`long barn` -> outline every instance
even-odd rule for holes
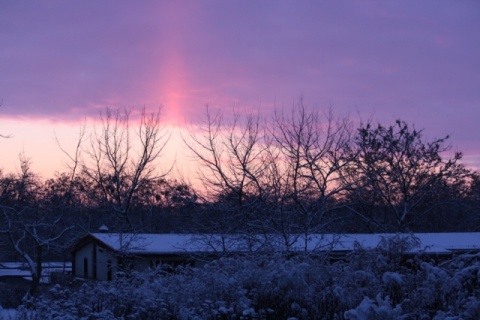
[[[306,236],[297,234],[284,236],[270,234],[262,235],[248,235],[230,234],[226,235],[210,234],[147,234],[125,233],[89,233],[77,241],[72,250],[72,275],[79,277],[102,280],[111,280],[118,271],[129,269],[143,271],[160,264],[175,265],[188,263],[198,265],[199,261],[211,259],[225,254],[254,253],[279,251],[289,253],[307,252],[312,253],[327,253],[340,256],[359,248],[368,249],[374,249],[386,245],[389,240],[395,238],[398,243],[403,241],[407,254],[421,253],[432,255],[449,257],[455,254],[480,251],[480,233],[428,233],[406,234],[313,234]]]

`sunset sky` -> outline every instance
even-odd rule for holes
[[[225,1],[221,0],[189,1],[24,1],[0,0],[0,134],[11,135],[11,139],[0,139],[0,168],[6,171],[18,170],[18,153],[24,152],[32,161],[34,170],[48,176],[64,169],[64,160],[55,141],[55,133],[64,146],[73,145],[80,125],[84,119],[94,119],[106,107],[145,107],[153,110],[163,105],[164,120],[171,127],[181,127],[197,119],[207,105],[228,111],[233,108],[258,109],[268,115],[275,108],[291,108],[301,96],[308,106],[326,109],[332,106],[336,113],[377,120],[388,125],[398,118],[413,123],[432,138],[451,134],[452,149],[464,151],[466,165],[480,168],[480,1]],[[169,156],[184,157],[175,140],[168,149]]]

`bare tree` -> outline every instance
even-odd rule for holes
[[[262,212],[262,206],[269,194],[268,184],[265,183],[272,163],[266,160],[265,131],[261,129],[262,120],[258,114],[249,114],[243,117],[234,111],[233,118],[229,121],[225,119],[220,111],[214,113],[207,107],[204,122],[195,124],[191,129],[188,137],[183,137],[184,142],[201,168],[199,172],[200,179],[206,191],[204,195],[205,204],[209,204],[206,214],[210,215],[209,225],[206,229],[220,234],[238,232],[244,232],[245,236],[257,232],[262,226],[260,216]]]
[[[207,107],[205,121],[197,126],[184,141],[202,167],[200,173],[202,181],[208,192],[209,201],[215,200],[215,210],[209,208],[209,212],[218,212],[211,220],[217,225],[211,229],[231,233],[246,230],[257,237],[260,233],[267,237],[281,235],[287,249],[301,237],[307,241],[311,233],[323,231],[332,219],[327,217],[335,209],[335,200],[345,192],[346,186],[341,183],[341,169],[347,165],[351,138],[351,131],[348,119],[334,118],[332,111],[324,115],[316,111],[307,112],[301,100],[297,108],[293,109],[290,117],[277,113],[271,124],[261,121],[258,116],[246,115],[243,122],[238,114],[234,113],[232,122],[225,121],[220,112],[212,114]]]
[[[462,154],[457,152],[450,158],[444,159],[441,155],[450,149],[446,142],[449,137],[425,141],[422,136],[423,131],[412,128],[403,121],[397,120],[394,125],[387,127],[381,125],[373,126],[369,123],[360,127],[355,138],[356,146],[355,163],[350,169],[350,177],[355,186],[350,196],[351,203],[350,207],[362,220],[368,224],[372,231],[409,231],[419,218],[443,203],[438,199],[432,201],[434,193],[440,193],[443,186],[463,177],[467,171],[457,162],[462,158]]]
[[[468,198],[470,203],[469,207],[469,211],[473,212],[473,217],[474,221],[470,227],[475,231],[480,231],[480,171],[474,171],[471,176],[471,183],[468,192]]]
[[[282,155],[283,166],[279,184],[283,186],[282,197],[282,205],[280,209],[280,223],[282,232],[287,240],[288,233],[292,233],[298,237],[301,233],[305,241],[305,250],[307,246],[308,236],[313,233],[324,232],[336,218],[332,213],[337,207],[337,200],[344,195],[348,187],[343,181],[341,172],[350,162],[349,154],[351,139],[351,126],[348,118],[335,118],[331,108],[325,114],[317,110],[307,110],[301,99],[297,106],[291,110],[290,116],[277,113],[274,119],[273,138]],[[296,238],[288,241],[295,242]]]
[[[8,240],[11,249],[23,258],[29,269],[32,279],[31,285],[27,295],[35,295],[42,277],[43,260],[46,255],[63,246],[62,241],[63,236],[73,229],[73,226],[67,226],[63,225],[64,211],[57,211],[46,203],[45,191],[38,179],[30,170],[30,161],[21,155],[21,172],[16,176],[11,176],[7,179],[2,179],[2,194],[0,208],[2,212],[0,234]]]
[[[147,113],[144,108],[140,110],[138,127],[132,130],[131,110],[127,109],[106,110],[105,114],[101,116],[101,128],[96,127],[90,140],[90,144],[86,151],[87,158],[83,163],[83,172],[98,189],[103,201],[110,206],[125,223],[124,229],[133,229],[131,214],[132,203],[139,188],[153,180],[164,177],[168,172],[158,173],[155,161],[159,159],[169,139],[169,134],[160,124],[160,109],[155,113]]]

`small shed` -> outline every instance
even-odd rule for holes
[[[190,238],[188,235],[168,234],[145,234],[123,233],[90,233],[78,240],[72,249],[72,275],[89,279],[106,280],[111,280],[118,271],[130,270],[143,271],[160,264],[168,264],[174,266],[189,262],[189,253],[186,246],[187,242]]]

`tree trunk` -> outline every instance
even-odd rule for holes
[[[34,273],[32,273],[32,282],[29,290],[28,295],[33,296],[35,296],[38,290],[42,274],[42,257],[43,253],[41,244],[40,246],[39,244],[36,249],[37,249],[36,266],[35,265],[36,269]]]

